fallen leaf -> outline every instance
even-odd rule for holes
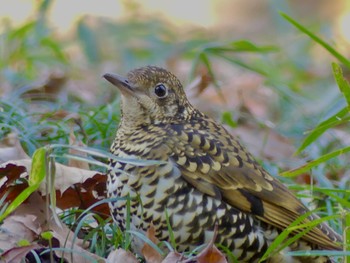
[[[72,120],[75,122],[79,122],[81,119],[78,113],[72,112],[67,111],[63,109],[59,109],[52,112],[46,112],[42,115],[41,116],[42,119],[54,120],[58,121],[57,120],[61,121],[64,120]]]
[[[65,209],[73,207],[78,207],[83,210],[85,210],[95,203],[99,201],[107,198],[106,193],[106,175],[98,174],[98,173],[81,183],[76,183],[62,193],[56,190],[57,202],[57,206],[62,209]],[[111,214],[107,202],[94,207],[92,211],[99,213],[103,218],[106,218]]]
[[[187,259],[181,254],[177,252],[170,252],[165,258],[162,262],[163,263],[179,263],[183,262],[183,260]]]
[[[41,247],[41,246],[37,244],[33,244],[31,245],[18,247],[14,247],[1,254],[1,256],[0,263],[6,263],[23,262],[22,259],[26,257],[26,256],[31,250],[36,249]]]
[[[80,208],[84,210],[97,202],[106,198],[106,176],[94,171],[71,167],[56,163],[55,185],[54,186],[56,190],[56,203],[58,208],[65,209],[75,207]],[[11,161],[0,165],[0,198],[7,193],[6,203],[11,201],[29,185],[25,179],[29,177],[27,171],[31,170],[31,160],[25,160]],[[98,213],[105,218],[110,215],[107,202],[93,208],[92,210]],[[42,196],[46,196],[46,182],[44,179],[39,188]],[[18,179],[22,180],[20,184]]]
[[[219,250],[218,250],[214,244],[211,244],[211,245],[207,247],[196,257],[197,261],[197,263],[227,263],[227,261],[223,253]]]
[[[6,163],[6,165],[0,165],[0,198],[1,198],[6,194],[8,194],[6,200],[12,200],[22,191],[27,187],[28,187],[28,183],[24,182],[23,180],[21,185],[18,179],[23,178],[28,175],[26,167],[22,166],[17,166],[16,164],[10,163]]]
[[[4,220],[4,224],[1,225],[0,238],[1,242],[9,242],[10,244],[4,254],[13,249],[20,240],[26,239],[32,243],[39,239],[41,233],[44,232],[51,231],[54,238],[58,240],[58,243],[68,249],[65,251],[56,251],[56,253],[59,257],[63,257],[70,260],[68,262],[81,263],[91,262],[92,259],[98,262],[105,262],[103,258],[93,254],[83,248],[83,240],[76,238],[74,240],[74,234],[66,225],[62,224],[58,225],[53,219],[51,212],[51,210],[47,209],[47,205],[38,192],[34,192],[29,197],[26,203],[21,204],[14,212]],[[0,243],[2,250],[5,243]],[[74,251],[73,253],[69,251]]]
[[[201,67],[197,70],[199,71],[197,75],[199,75],[186,87],[186,91],[187,89],[189,93],[189,97],[194,97],[198,96],[205,91],[208,87],[213,81],[213,80],[208,71],[208,69],[204,67]]]
[[[0,246],[2,250],[8,250],[12,248],[17,246],[17,243],[21,240],[26,240],[31,243],[39,235],[42,230],[40,224],[37,220],[37,216],[29,214],[13,215],[6,218],[0,228],[1,229],[0,236]]]
[[[161,263],[163,258],[162,255],[151,246],[147,243],[144,243],[143,248],[142,246],[141,252],[145,259],[147,263]],[[155,229],[152,223],[151,225],[148,229],[146,234],[147,238],[155,244],[158,244],[159,242],[155,235]]]
[[[63,192],[76,183],[82,183],[96,174],[99,174],[99,172],[72,167],[67,166],[59,163],[55,163],[56,172],[55,177],[55,189]],[[3,175],[7,176],[10,171],[16,167],[21,167],[20,170],[23,171],[23,166],[27,172],[31,170],[31,163],[32,163],[31,159],[23,159],[21,160],[9,161],[5,163],[0,164],[0,176]],[[42,183],[39,189],[44,195],[46,192],[46,188],[45,183]],[[21,178],[27,176],[26,172]],[[0,181],[0,186],[5,182]]]
[[[60,94],[64,88],[67,81],[67,77],[65,73],[61,71],[57,71],[55,72],[51,72],[49,76],[47,76],[45,80],[43,80],[40,84],[39,82],[31,85],[30,89],[29,89],[21,95],[23,98],[27,98],[39,100],[53,100],[57,98]]]
[[[227,263],[227,261],[224,255],[214,244],[214,242],[216,238],[218,229],[218,225],[216,224],[214,229],[214,233],[213,237],[207,246],[195,257],[197,263]]]
[[[139,263],[139,262],[135,256],[130,252],[120,248],[113,251],[109,254],[107,258],[106,263]]]

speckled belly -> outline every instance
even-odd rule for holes
[[[137,167],[127,164],[116,163],[115,168],[121,169],[125,172],[110,173],[108,180],[108,192],[110,197],[125,197],[129,195],[131,199],[131,223],[132,227],[141,231],[146,231],[152,222],[155,228],[157,239],[170,241],[166,217],[167,212],[176,243],[180,251],[192,249],[197,246],[208,242],[212,239],[214,227],[218,223],[218,235],[215,241],[229,248],[238,259],[251,262],[263,254],[267,246],[267,240],[257,220],[250,215],[237,210],[223,202],[200,192],[184,181],[177,167],[170,162],[164,165],[156,166]],[[122,200],[109,203],[114,218],[121,228],[125,228],[126,210],[126,200]],[[278,234],[276,233],[271,233],[272,237]]]

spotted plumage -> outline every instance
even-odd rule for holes
[[[219,224],[216,242],[228,247],[240,262],[257,262],[265,252],[269,245],[280,232],[308,210],[283,184],[266,172],[240,143],[220,125],[193,107],[187,99],[180,82],[173,74],[159,67],[148,66],[131,71],[126,79],[114,74],[106,74],[104,77],[120,89],[122,101],[122,117],[115,140],[111,147],[111,152],[118,157],[136,158],[142,160],[159,160],[158,164],[140,166],[111,160],[112,169],[108,173],[108,193],[110,197],[130,197],[131,226],[138,231],[146,231],[153,223],[159,240],[169,240],[169,235],[166,217],[167,212],[179,251],[191,249],[212,239],[215,224]],[[268,262],[330,262],[327,257],[290,258],[284,253],[288,250],[340,249],[341,237],[324,223],[313,229],[282,252],[270,258]],[[126,201],[122,199],[110,203],[111,213],[121,228],[125,227],[126,213]],[[308,220],[318,219],[317,215],[311,215]],[[135,244],[137,250],[141,244]]]

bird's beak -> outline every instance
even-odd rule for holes
[[[134,91],[131,85],[127,79],[119,75],[111,73],[107,73],[102,76],[105,78],[105,79],[114,85],[119,89],[122,94],[133,94],[134,92]]]

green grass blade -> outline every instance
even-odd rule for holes
[[[350,199],[348,195],[348,198],[343,197],[343,198],[338,196],[338,195],[334,193],[335,192],[331,190],[329,191],[324,191],[324,193],[325,193],[330,197],[334,199],[337,203],[338,204],[344,207],[349,207],[350,209]]]
[[[41,40],[41,44],[46,47],[50,49],[55,55],[57,59],[63,63],[68,63],[68,58],[67,60],[66,56],[62,50],[58,43],[56,43],[53,39],[49,38],[45,38]]]
[[[30,186],[21,192],[8,206],[2,215],[0,215],[0,222],[1,222],[11,213],[28,198],[38,187],[37,185],[33,185],[35,186]]]
[[[170,220],[167,209],[165,209],[165,213],[167,226],[169,234],[170,243],[173,248],[176,249],[176,243],[174,233],[171,226],[170,221]]]
[[[8,206],[8,203],[5,203],[7,196],[8,198],[9,192],[9,191],[5,192],[4,194],[0,200],[0,215],[2,215]]]
[[[344,250],[349,250],[350,250],[350,213],[348,210],[345,215],[345,219],[344,236]],[[350,261],[350,255],[349,253],[346,257],[346,261],[345,262],[349,263]]]
[[[254,52],[263,53],[276,52],[280,49],[278,47],[274,46],[258,46],[251,42],[246,40],[237,40],[239,41],[234,41],[229,44],[236,52]]]
[[[131,230],[131,199],[130,195],[128,195],[126,201],[126,216],[125,227],[126,231],[124,233],[124,245],[123,249],[128,250],[131,245],[131,241],[132,242],[130,233],[127,231]]]
[[[323,40],[317,36],[293,19],[286,14],[282,12],[280,12],[281,16],[298,29],[302,32],[309,36],[312,39],[323,47],[329,52],[342,63],[348,67],[349,69],[350,67],[350,61],[347,59],[337,51],[331,46]]]
[[[350,120],[350,116],[349,116],[345,118],[345,116],[349,113],[349,109],[345,107],[335,114],[319,124],[316,128],[313,129],[310,133],[304,140],[301,145],[297,150],[295,154],[299,154],[301,152],[312,143],[317,139],[325,132],[329,129],[333,127],[349,121]]]
[[[82,147],[70,145],[58,144],[53,144],[49,147],[53,149],[60,148],[67,148],[76,150],[90,155],[99,157],[104,158],[109,158],[120,162],[132,164],[132,165],[147,166],[165,164],[167,163],[163,161],[151,160],[144,160],[133,158],[128,158],[118,157],[114,155],[109,152],[94,148],[90,147]],[[51,156],[57,157],[60,155],[52,155]]]
[[[92,64],[97,63],[100,61],[101,57],[100,51],[97,39],[94,30],[91,29],[83,18],[78,22],[77,29],[77,35],[80,41],[80,43],[85,55],[90,63]]]
[[[215,86],[218,87],[219,87],[219,86],[215,77],[215,75],[213,71],[211,63],[206,53],[204,52],[203,52],[199,54],[199,60],[204,64],[207,69],[209,74],[212,79]]]
[[[305,164],[300,167],[287,171],[281,173],[280,175],[282,176],[289,177],[293,177],[309,171],[312,168],[329,160],[333,158],[341,155],[345,153],[350,152],[350,146],[343,148],[324,155],[320,157],[319,158],[309,162],[310,163]]]
[[[208,71],[208,73],[211,79],[212,79],[212,83],[213,83],[218,93],[218,94],[223,101],[227,101],[226,100],[219,85],[214,73],[211,62],[210,61],[207,54],[207,50],[205,50],[199,54],[199,60],[204,64]]]
[[[311,221],[305,222],[307,223],[300,224],[293,226],[287,227],[292,231],[296,231],[300,229],[304,229],[310,227],[314,228],[315,227],[320,224],[327,221],[337,219],[341,217],[341,215],[339,214],[334,214],[336,215],[331,215],[320,218],[314,219]]]
[[[229,111],[224,111],[221,116],[221,119],[223,123],[228,125],[233,128],[237,127],[237,122],[235,121],[234,120],[231,112]]]
[[[290,228],[296,226],[303,221],[313,213],[310,211],[302,215],[293,222],[290,225],[290,226],[283,230],[272,243],[271,243],[266,251],[262,257],[259,261],[259,262],[263,262],[265,260],[273,254],[276,253],[282,249],[286,246],[284,241],[287,239],[292,231]]]
[[[24,39],[26,34],[27,34],[35,27],[35,23],[34,21],[30,21],[17,29],[11,31],[9,35],[8,36],[8,40],[12,40],[16,38],[20,39]]]
[[[325,256],[336,257],[345,256],[349,257],[350,255],[350,251],[343,251],[325,250],[309,250],[305,251],[295,251],[287,252],[288,255],[293,256],[309,256],[313,257],[320,256]]]
[[[264,76],[268,76],[268,74],[265,70],[265,69],[254,66],[246,63],[241,60],[233,58],[227,56],[227,54],[221,53],[215,53],[212,55],[214,55],[227,61],[232,64],[234,64],[246,69],[250,70],[250,71],[258,73]]]
[[[225,44],[216,44],[208,45],[203,49],[207,52],[214,53],[220,53],[225,52],[223,53],[232,52],[249,52],[262,53],[266,53],[275,52],[279,50],[276,46],[258,46],[249,41],[245,40],[240,40],[236,41],[233,41],[229,43]]]
[[[344,78],[343,73],[341,68],[338,64],[334,63],[332,63],[333,74],[336,81],[340,90],[342,93],[346,101],[348,106],[348,110],[350,111],[350,85],[348,81]]]
[[[154,243],[146,236],[143,234],[139,232],[131,230],[127,230],[129,231],[125,231],[137,237],[146,243],[159,253],[160,255],[165,256],[165,253]]]

